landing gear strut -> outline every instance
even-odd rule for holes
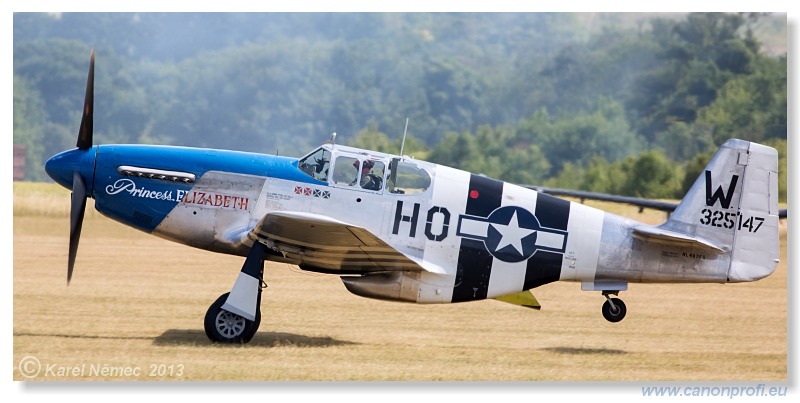
[[[260,324],[261,318],[260,308],[262,291],[266,286],[263,280],[265,246],[259,242],[255,241],[244,263],[231,292],[223,294],[209,307],[204,320],[204,328],[207,336],[212,342],[233,343],[247,343],[253,338]]]
[[[602,313],[605,319],[613,323],[621,321],[626,316],[626,307],[622,299],[609,297],[611,295],[618,295],[619,291],[603,291],[602,293],[606,300],[602,307]]]

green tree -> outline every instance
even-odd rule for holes
[[[391,142],[388,136],[384,133],[378,131],[377,126],[372,124],[367,128],[361,130],[348,144],[354,147],[376,151],[386,153],[395,153],[399,152],[399,148],[393,151]]]
[[[476,134],[465,132],[460,134],[454,133],[448,133],[440,143],[431,152],[430,157],[431,161],[467,171],[518,184],[540,184],[551,169],[548,160],[536,144],[519,143],[513,129],[502,127],[492,127],[483,125],[479,127]]]
[[[629,176],[623,169],[621,162],[611,164],[601,157],[596,156],[592,158],[585,171],[581,185],[579,189],[582,190],[611,194],[620,194],[623,192]]]
[[[655,150],[642,153],[637,157],[628,158],[623,163],[623,168],[627,173],[627,180],[621,190],[623,194],[636,197],[657,198],[665,198],[669,199],[683,196],[680,193],[681,182],[684,176],[680,166],[671,161],[659,151]]]
[[[520,123],[517,136],[519,140],[539,145],[552,165],[552,172],[558,172],[566,161],[579,161],[583,166],[594,156],[600,156],[609,161],[616,161],[641,150],[641,142],[629,128],[622,105],[610,99],[600,99],[596,110],[586,113],[560,117],[548,122],[546,113],[538,112],[529,119]]]
[[[766,55],[755,35],[762,20],[776,23],[771,37],[785,37],[786,17],[711,13],[653,19],[649,16],[524,13],[461,14],[397,13],[348,14],[312,13],[298,14],[14,13],[14,71],[41,100],[41,129],[47,137],[39,154],[44,158],[73,145],[80,118],[89,49],[97,49],[95,142],[162,143],[301,155],[337,131],[343,144],[351,141],[365,126],[390,135],[389,151],[398,152],[405,117],[411,117],[406,153],[423,159],[422,148],[434,149],[451,164],[495,176],[519,175],[549,166],[548,174],[516,177],[525,181],[559,175],[569,163],[581,171],[590,170],[593,157],[600,157],[611,166],[646,149],[656,149],[681,164],[730,136],[762,141],[787,138],[786,58]],[[596,167],[590,184],[602,182]],[[770,52],[784,48],[769,43]],[[530,166],[527,171],[506,166]]]
[[[766,59],[760,60],[753,74],[738,77],[729,81],[721,88],[720,93],[714,102],[699,111],[698,123],[712,128],[715,142],[720,144],[729,138],[739,138],[754,141],[762,141],[772,138],[786,138],[787,130],[786,121],[787,92],[786,57],[778,59]]]
[[[761,16],[724,13],[692,13],[685,20],[674,22],[659,20],[653,21],[653,35],[661,49],[658,55],[659,62],[656,68],[634,73],[635,84],[626,105],[630,109],[633,127],[653,145],[665,144],[661,137],[669,135],[668,131],[673,123],[679,122],[692,125],[699,117],[699,111],[716,101],[722,89],[729,81],[752,74],[765,57],[758,54],[758,43],[753,36],[750,26]],[[726,117],[719,115],[715,122]]]
[[[657,137],[653,146],[662,152],[669,158],[675,161],[685,161],[689,160],[699,153],[716,150],[717,146],[714,144],[714,140],[711,129],[702,124],[691,124],[684,122],[673,122],[668,126],[666,131]]]
[[[567,161],[557,175],[549,177],[548,179],[544,181],[544,186],[549,187],[567,189],[586,190],[584,186],[586,182],[584,178],[585,176],[585,169],[584,169]]]

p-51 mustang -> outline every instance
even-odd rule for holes
[[[625,318],[626,306],[616,295],[634,282],[693,283],[749,282],[769,276],[777,266],[779,253],[778,225],[777,152],[772,148],[740,140],[730,140],[722,146],[666,223],[655,227],[512,184],[418,160],[327,143],[299,159],[231,151],[164,146],[92,144],[94,56],[92,52],[84,109],[76,148],[49,158],[45,167],[49,176],[72,192],[68,282],[72,275],[87,197],[95,198],[95,208],[106,216],[137,229],[189,246],[246,257],[230,292],[219,297],[208,309],[204,325],[209,339],[220,342],[249,342],[261,321],[260,303],[265,260],[292,263],[304,270],[339,275],[349,291],[363,297],[429,304],[495,299],[536,308],[540,307],[530,290],[555,281],[581,282],[583,290],[600,291],[606,300],[601,309],[605,319],[615,323]]]

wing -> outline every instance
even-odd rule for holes
[[[669,213],[673,212],[679,203],[632,197],[624,196],[612,195],[601,193],[564,189],[549,188],[537,186],[523,185],[524,187],[555,196],[562,196],[578,198],[582,202],[586,199],[592,200],[607,201],[618,203],[634,205],[640,207],[640,213],[644,208],[648,208]],[[779,218],[783,219],[787,218],[787,209],[779,209]]]
[[[391,246],[363,227],[349,224],[324,215],[284,211],[268,213],[249,234],[251,238],[263,243],[274,251],[281,253],[283,257],[307,270],[330,273],[345,274],[354,274],[379,271],[427,271],[444,274],[444,270]]]

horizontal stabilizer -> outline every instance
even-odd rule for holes
[[[639,226],[632,229],[633,235],[637,238],[646,242],[685,247],[693,247],[712,251],[716,253],[719,253],[727,251],[722,247],[716,245],[709,241],[677,232],[657,227],[643,226]]]
[[[527,290],[516,294],[507,295],[495,298],[496,300],[537,310],[541,310],[541,305],[531,292],[532,291]]]

